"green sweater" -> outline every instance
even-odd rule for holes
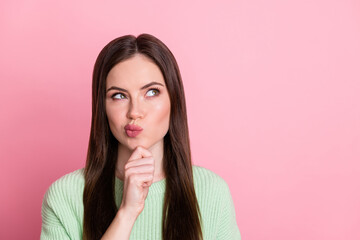
[[[84,169],[79,169],[60,178],[51,185],[44,196],[42,207],[42,221],[41,240],[54,239],[64,240],[67,239],[82,239],[83,223],[83,211]],[[227,184],[222,178],[211,171],[201,167],[193,166],[194,185],[202,217],[202,228],[204,240],[241,240],[240,233],[236,221],[234,206],[230,192]],[[144,209],[138,217],[133,227],[130,238],[139,240],[152,239],[160,240],[162,235],[161,232],[162,212],[164,197],[166,180],[164,179],[154,183],[150,186]],[[115,177],[115,191],[117,208],[119,207],[122,200],[123,182]]]

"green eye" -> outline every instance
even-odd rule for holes
[[[159,89],[150,89],[147,93],[146,95],[149,96],[155,96],[159,94],[160,93]]]
[[[116,93],[112,95],[112,98],[117,99],[123,99],[126,97],[122,94],[120,93]]]

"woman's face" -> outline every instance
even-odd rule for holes
[[[137,54],[132,57],[115,65],[110,71],[106,80],[106,112],[110,128],[112,133],[119,143],[133,151],[138,145],[148,148],[163,141],[163,138],[166,134],[169,128],[170,114],[170,100],[163,76],[158,66],[145,55]],[[126,131],[125,126],[129,124],[135,125],[142,127],[143,130],[139,132]]]

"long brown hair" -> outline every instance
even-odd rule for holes
[[[113,220],[117,212],[114,187],[115,181],[115,169],[117,157],[118,142],[110,131],[105,109],[105,93],[106,79],[109,72],[117,63],[130,58],[136,54],[143,54],[152,60],[160,69],[164,77],[170,98],[171,108],[169,129],[164,138],[164,150],[163,167],[166,179],[166,186],[163,210],[162,229],[162,238],[168,240],[182,239],[197,240],[202,239],[201,216],[194,188],[186,108],[184,91],[181,77],[177,63],[172,53],[160,40],[149,34],[142,34],[137,37],[130,35],[123,36],[115,39],[106,45],[100,53],[94,66],[92,88],[92,116],[91,127],[85,172],[85,186],[83,196],[84,209],[83,240],[100,239]]]

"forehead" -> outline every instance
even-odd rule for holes
[[[106,81],[106,87],[115,86],[119,86],[130,89],[133,88],[138,88],[144,85],[153,81],[161,83],[165,85],[164,79],[160,69],[151,59],[141,54],[136,54],[136,55],[117,64],[112,68],[108,74]]]

